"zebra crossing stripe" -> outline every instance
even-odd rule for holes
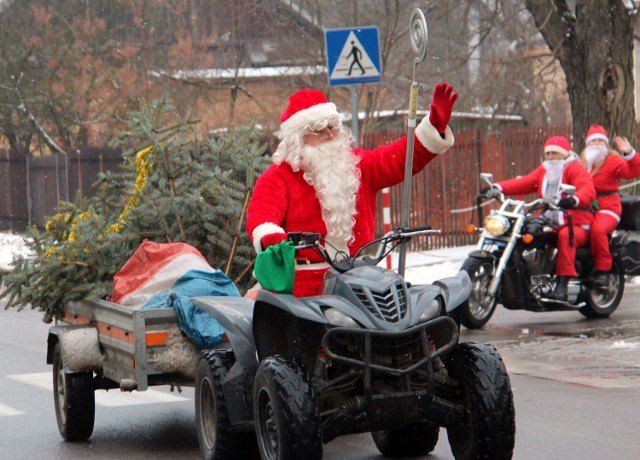
[[[175,402],[188,401],[189,398],[173,394],[151,389],[141,392],[123,392],[117,389],[107,391],[98,389],[95,393],[95,400],[97,405],[108,407],[112,407],[138,405]],[[52,374],[48,372],[36,373],[9,375],[7,377],[26,384],[53,392]],[[2,407],[0,404],[0,415],[2,412]]]

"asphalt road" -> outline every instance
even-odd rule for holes
[[[637,428],[640,424],[640,286],[628,286],[621,306],[611,319],[586,321],[579,313],[569,312],[540,314],[499,310],[489,324],[480,331],[462,331],[461,340],[493,343],[502,355],[510,374],[515,401],[517,432],[514,459],[592,459],[613,458],[620,460],[640,458],[640,446],[637,442]],[[180,393],[162,387],[140,393],[98,392],[94,433],[88,442],[64,443],[57,431],[51,387],[51,367],[45,364],[48,325],[41,322],[41,314],[33,311],[4,310],[0,308],[0,459],[147,459],[200,458],[194,424],[193,389],[186,388]],[[368,434],[338,438],[325,446],[325,459],[382,459]],[[440,442],[429,459],[452,459],[445,433],[442,429]]]

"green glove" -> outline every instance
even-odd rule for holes
[[[287,294],[292,294],[295,274],[295,249],[292,241],[286,241],[279,244],[269,246],[265,251],[258,254],[256,260],[254,270],[254,275],[262,287],[267,290]]]

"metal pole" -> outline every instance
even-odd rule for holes
[[[351,84],[351,97],[352,119],[352,128],[353,142],[355,147],[359,147],[358,118],[357,93],[356,86]]]
[[[405,174],[403,190],[403,203],[401,217],[401,226],[404,227],[408,226],[412,186],[412,174],[413,164],[414,142],[417,109],[418,89],[418,84],[416,80],[416,74],[417,64],[425,60],[428,37],[427,23],[423,12],[419,8],[415,8],[412,13],[409,29],[411,45],[416,55],[413,62],[413,69],[412,84],[410,90],[408,125],[406,157],[405,162]],[[400,248],[398,268],[398,272],[403,278],[405,274],[406,256],[406,244],[402,244]]]

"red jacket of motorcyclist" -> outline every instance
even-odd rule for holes
[[[539,197],[560,199],[560,204],[571,215],[573,226],[574,241],[570,242],[570,233],[567,226],[568,220],[564,214],[558,211],[548,212],[544,214],[558,226],[558,256],[556,266],[556,277],[573,277],[577,275],[574,264],[576,249],[587,243],[589,236],[589,228],[593,218],[592,203],[596,196],[593,180],[576,153],[572,151],[568,139],[562,136],[553,136],[546,141],[544,147],[545,159],[542,164],[530,173],[525,176],[493,184],[506,195],[518,195],[536,192]],[[561,196],[559,189],[560,183],[575,186],[576,190],[572,197]]]
[[[591,173],[596,191],[598,207],[591,227],[590,244],[591,253],[594,257],[595,279],[599,276],[598,272],[609,272],[612,267],[612,259],[609,247],[608,235],[617,227],[621,217],[622,209],[619,191],[619,179],[632,179],[640,176],[640,157],[626,138],[618,136],[613,137],[613,145],[621,154],[609,149],[609,139],[604,128],[599,125],[593,125],[589,128],[585,141],[585,148],[580,156],[587,169]]]

